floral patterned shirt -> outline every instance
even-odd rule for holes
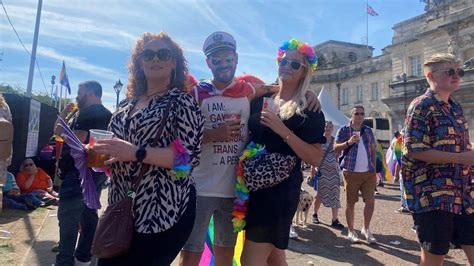
[[[450,163],[429,163],[407,157],[407,153],[421,152],[431,150],[435,150],[454,153],[461,153],[471,149],[469,138],[468,125],[460,105],[450,98],[447,104],[432,90],[428,89],[424,95],[418,97],[410,104],[405,121],[402,163],[401,170],[406,191],[404,196],[407,201],[409,209],[417,213],[439,210],[446,211],[458,214],[464,209],[467,213],[474,213],[473,174],[468,166]]]

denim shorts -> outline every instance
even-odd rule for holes
[[[474,214],[469,215],[464,212],[460,215],[444,211],[431,211],[429,212],[413,214],[415,226],[420,244],[422,248],[430,253],[437,255],[445,255],[449,252],[450,242],[456,246],[465,245],[474,245]]]
[[[211,216],[213,216],[214,230],[214,245],[221,247],[233,247],[235,246],[237,234],[233,232],[232,213],[234,198],[225,198],[213,197],[197,196],[196,216],[194,226],[191,234],[183,248],[183,250],[193,252],[203,252]]]

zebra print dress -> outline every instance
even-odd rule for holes
[[[321,199],[322,204],[326,207],[331,208],[341,208],[340,199],[340,182],[339,167],[335,156],[334,147],[334,137],[331,137],[330,141],[323,145],[325,156],[321,162],[319,169],[321,171],[321,175],[318,180],[318,193]]]
[[[173,140],[179,138],[190,156],[192,168],[198,165],[202,139],[204,118],[197,104],[191,95],[174,88],[169,90],[166,94],[160,97],[156,96],[151,100],[148,106],[129,115],[136,100],[124,101],[114,114],[109,125],[109,130],[114,132],[115,136],[130,142],[138,146],[151,147],[164,114],[168,102],[172,101],[167,121],[157,147],[168,147]],[[189,204],[195,204],[195,202],[189,202],[189,195],[191,190],[195,185],[190,172],[188,178],[181,180],[176,180],[171,173],[171,169],[164,168],[151,164],[138,187],[134,203],[135,230],[140,233],[158,233],[167,230],[177,223]],[[109,205],[117,202],[125,197],[131,186],[132,178],[138,175],[142,164],[134,162],[118,162],[111,165],[111,186],[109,192]]]

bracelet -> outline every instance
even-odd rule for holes
[[[191,169],[190,161],[190,157],[182,143],[180,139],[176,139],[171,143],[170,147],[171,146],[173,151],[174,157],[173,167],[171,171],[174,175],[177,180],[181,180],[188,177],[189,173]]]
[[[350,146],[347,140],[345,143],[347,148],[348,147]]]
[[[293,133],[291,130],[290,133],[289,133],[283,138],[284,142],[287,142],[288,141],[290,137]]]

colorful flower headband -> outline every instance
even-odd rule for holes
[[[315,53],[313,48],[308,44],[300,41],[296,39],[293,38],[288,41],[285,41],[281,47],[279,49],[277,59],[278,60],[282,57],[287,50],[297,50],[299,53],[303,54],[308,61],[310,65],[310,68],[314,71],[316,71],[317,67],[318,59]]]

